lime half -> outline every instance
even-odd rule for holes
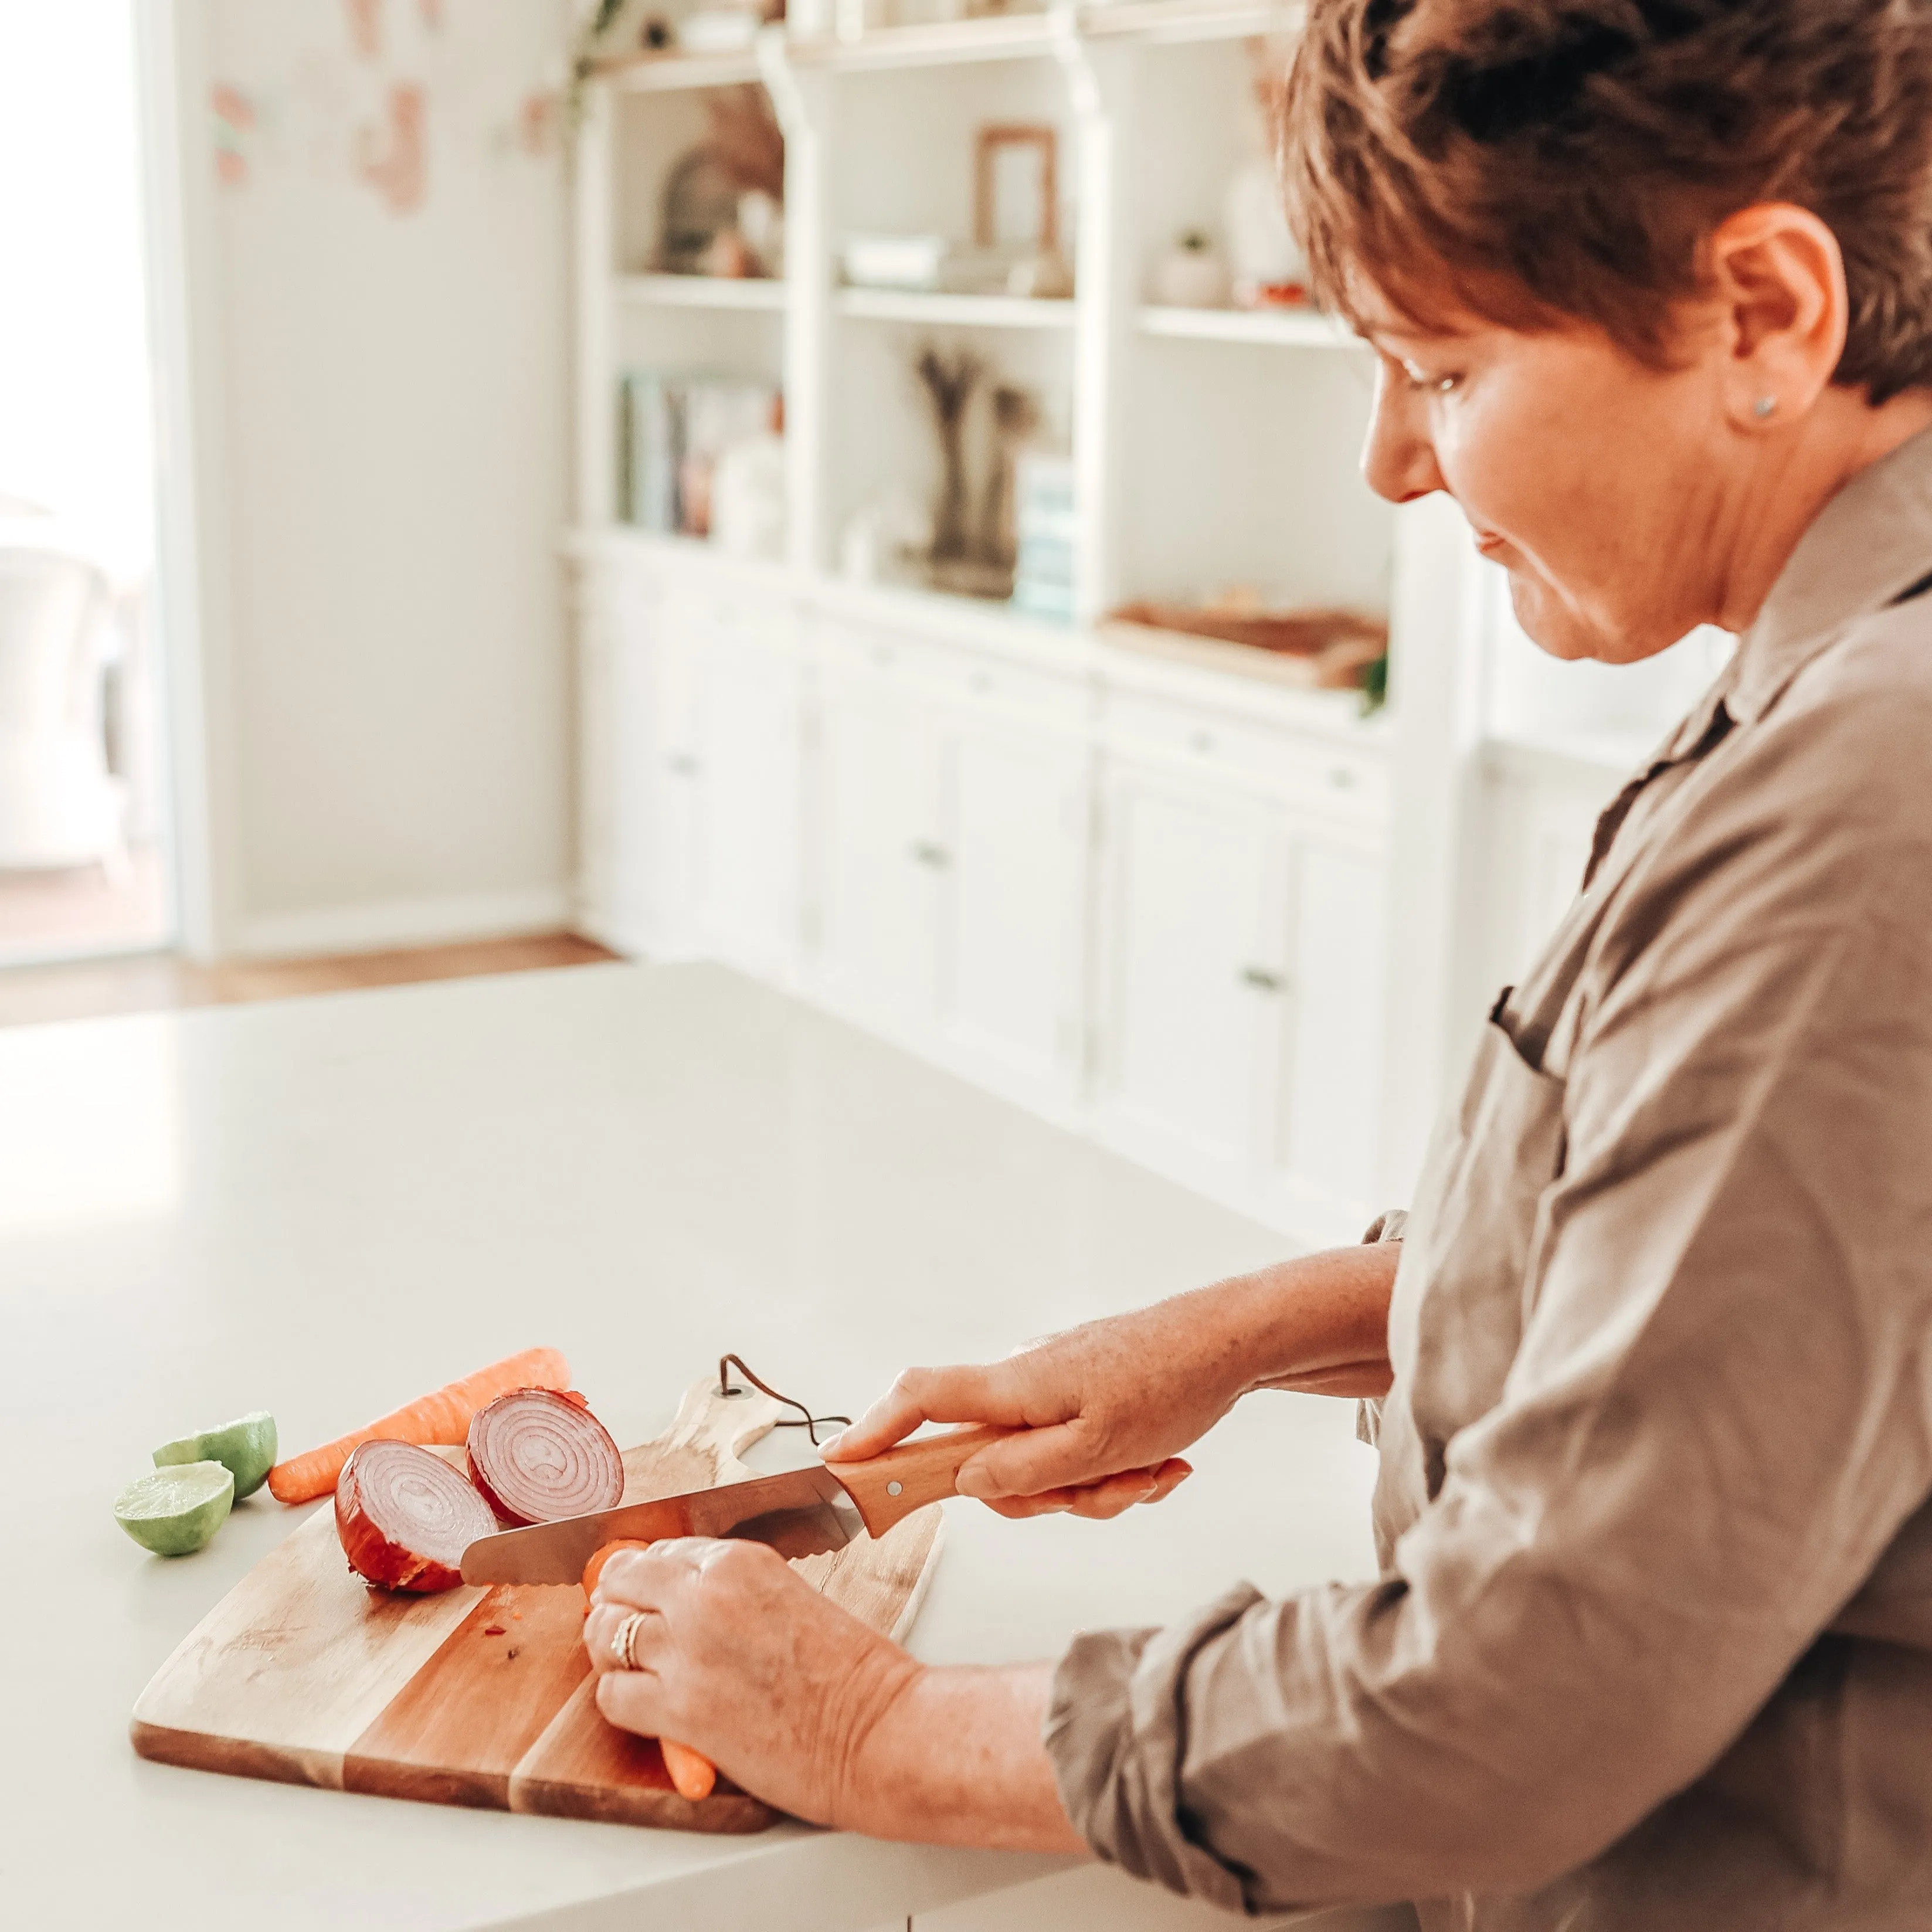
[[[230,1513],[235,1492],[235,1478],[229,1469],[220,1462],[204,1460],[160,1469],[136,1480],[122,1492],[115,1504],[115,1518],[129,1536],[146,1549],[162,1556],[177,1556],[196,1552],[208,1543]]]
[[[154,1450],[152,1460],[157,1468],[212,1460],[224,1465],[233,1475],[235,1500],[245,1498],[261,1486],[277,1457],[278,1433],[274,1418],[268,1412],[257,1411],[209,1430],[173,1441]]]

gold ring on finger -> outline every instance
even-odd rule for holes
[[[614,1660],[624,1669],[634,1671],[640,1667],[634,1655],[634,1646],[639,1631],[646,1624],[647,1614],[642,1611],[633,1611],[621,1622],[610,1639],[610,1651]]]

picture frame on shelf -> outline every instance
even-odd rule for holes
[[[1040,254],[1056,252],[1058,244],[1058,134],[1052,126],[1042,124],[994,123],[981,127],[976,136],[974,226],[975,244],[982,249],[1005,249]]]

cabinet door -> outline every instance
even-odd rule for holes
[[[798,944],[800,818],[801,674],[794,655],[715,633],[699,643],[697,766],[699,783],[694,880],[695,921],[700,944],[707,952],[760,976],[784,979],[795,968]]]
[[[824,678],[820,740],[820,892],[818,968],[826,998],[867,1024],[902,1036],[928,1033],[936,1012],[938,991],[941,880],[948,857],[940,826],[941,738],[928,706],[886,682],[860,673],[832,670]]]
[[[576,598],[580,744],[578,923],[584,932],[623,953],[641,953],[652,944],[652,656],[656,640],[655,586],[622,569],[596,562],[585,565]]]
[[[1285,982],[1280,877],[1285,838],[1276,807],[1240,790],[1126,763],[1114,766],[1104,788],[1100,1112],[1107,1134],[1126,1149],[1198,1184],[1226,1192],[1246,1187],[1255,1176],[1261,1122],[1273,1083],[1269,1069]]]
[[[648,860],[645,889],[650,948],[659,957],[688,957],[699,950],[696,932],[701,736],[698,642],[667,606],[660,604],[649,626],[648,646],[634,674],[642,692],[649,724],[641,736],[649,751],[642,764],[643,809],[648,834]]]
[[[948,1046],[1017,1096],[1064,1107],[1078,1096],[1090,766],[1084,742],[1068,734],[1027,729],[968,712],[957,715],[950,735],[946,807],[948,892],[945,909],[943,1024]]]
[[[1386,863],[1378,850],[1310,833],[1298,841],[1295,874],[1292,1023],[1274,1161],[1291,1197],[1287,1210],[1297,1229],[1313,1240],[1353,1240],[1382,1203],[1374,1200],[1379,1120]]]

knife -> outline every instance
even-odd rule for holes
[[[842,1548],[862,1532],[877,1538],[920,1508],[956,1493],[957,1472],[971,1455],[1012,1431],[984,1426],[950,1431],[904,1443],[865,1462],[814,1466],[771,1476],[500,1532],[470,1543],[463,1554],[460,1573],[466,1584],[566,1584],[579,1581],[590,1557],[608,1543],[622,1540],[657,1540],[676,1537],[741,1538],[765,1542],[789,1558]]]

